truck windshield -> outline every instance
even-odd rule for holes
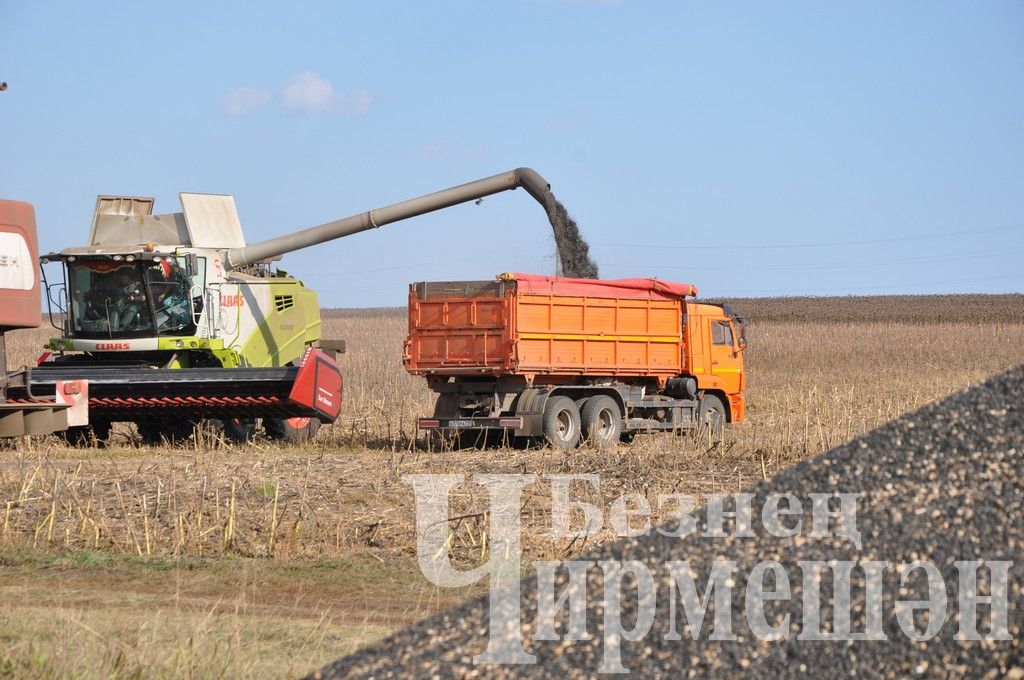
[[[201,309],[201,294],[198,305],[193,299],[193,282],[184,271],[184,258],[169,258],[132,262],[103,259],[84,259],[68,263],[70,290],[70,313],[72,333],[75,337],[95,339],[104,338],[134,338],[158,335],[189,335],[195,332],[197,315]],[[194,278],[202,278],[202,270]]]

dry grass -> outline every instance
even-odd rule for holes
[[[314,583],[322,560],[342,560],[402,570],[401,589],[422,582],[410,568],[415,539],[410,489],[399,480],[402,473],[427,472],[471,474],[478,472],[599,473],[603,482],[599,491],[580,490],[579,497],[604,507],[625,491],[637,491],[653,499],[667,491],[700,494],[733,490],[1018,362],[1024,354],[1024,323],[1008,321],[946,323],[753,321],[749,330],[749,421],[730,430],[721,442],[665,435],[638,437],[634,444],[605,454],[586,448],[568,455],[549,450],[430,452],[417,445],[413,420],[431,410],[432,398],[421,380],[406,376],[399,363],[406,322],[399,312],[380,311],[329,315],[324,336],[346,338],[344,416],[307,448],[285,448],[261,442],[247,447],[144,448],[129,444],[130,430],[121,432],[125,445],[103,450],[68,450],[47,439],[23,443],[0,460],[0,553],[54,556],[92,554],[147,563],[202,561],[201,574],[233,561],[288,566]],[[65,674],[60,649],[85,649],[102,673],[123,674],[115,650],[123,642],[133,645],[132,664],[166,673],[217,674],[219,666],[194,667],[167,652],[192,639],[225,649],[231,674],[263,675],[264,666],[245,665],[249,640],[263,636],[259,615],[242,614],[210,628],[198,628],[195,617],[176,619],[164,609],[143,613],[127,633],[114,616],[97,637],[75,625],[77,605],[29,606],[16,590],[0,595],[19,618],[50,631],[37,637],[2,624],[0,636],[14,641],[16,652],[0,661],[16,671],[47,677]],[[314,661],[381,634],[399,621],[345,629],[352,598],[335,592],[322,606],[326,623],[296,622],[295,629],[315,641],[304,647],[284,633],[274,644],[280,649],[294,648]],[[485,554],[486,496],[468,484],[453,498],[452,547],[453,559],[468,566]],[[546,486],[538,484],[526,493],[524,543],[529,558],[563,556],[586,548],[585,543],[554,542],[542,534],[550,527]],[[24,363],[47,334],[37,331],[14,334],[8,345]],[[421,594],[404,603],[407,618],[431,611],[442,602],[424,602]],[[935,300],[924,297],[907,318],[927,317]],[[60,580],[83,570],[74,564],[54,570]],[[156,624],[155,616],[169,616],[156,636]],[[223,584],[224,598],[236,597],[229,584]],[[903,309],[918,303],[904,298]]]

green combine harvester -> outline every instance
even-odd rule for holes
[[[69,428],[64,436],[73,443],[107,440],[113,422],[133,422],[146,443],[187,440],[200,422],[217,423],[228,439],[244,441],[261,429],[269,438],[301,442],[313,437],[321,423],[333,422],[341,412],[342,382],[335,355],[345,350],[343,341],[322,339],[318,295],[296,278],[275,267],[273,261],[290,252],[522,186],[545,207],[552,200],[547,182],[531,168],[521,168],[247,246],[232,196],[181,193],[181,213],[153,214],[153,198],[102,195],[97,201],[88,245],[43,255],[40,262],[63,264],[62,280],[45,282],[51,321],[62,335],[48,342],[48,351],[32,371],[25,395],[52,394],[59,381],[87,380],[89,425]]]

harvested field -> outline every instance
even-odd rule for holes
[[[654,497],[663,492],[734,492],[882,424],[1018,363],[1024,354],[1024,325],[1016,308],[1021,296],[1000,296],[1007,301],[992,317],[952,322],[843,321],[865,313],[845,307],[847,299],[833,299],[822,320],[775,321],[736,305],[749,316],[749,422],[731,429],[721,442],[666,435],[638,437],[634,445],[603,454],[587,448],[568,456],[550,451],[493,450],[446,453],[425,451],[417,444],[414,419],[431,411],[433,398],[421,380],[407,376],[399,363],[406,324],[403,310],[343,310],[326,314],[324,335],[349,342],[341,364],[346,381],[343,417],[307,449],[261,443],[245,447],[204,444],[175,449],[139,447],[131,428],[121,427],[116,446],[105,450],[72,450],[45,439],[20,444],[0,460],[0,571],[6,578],[16,571],[31,593],[62,582],[68,603],[89,592],[88,601],[70,611],[67,621],[107,615],[145,565],[165,564],[167,577],[205,578],[223,564],[282,565],[301,577],[306,593],[323,592],[317,611],[325,614],[324,625],[309,620],[306,666],[273,665],[300,674],[466,595],[437,591],[416,576],[411,489],[399,480],[401,474],[423,472],[471,474],[479,472],[599,473],[602,486],[580,498],[604,507],[628,489]],[[19,669],[36,657],[57,660],[69,644],[97,663],[77,675],[130,675],[121,669],[162,665],[167,644],[182,644],[192,633],[180,626],[173,642],[138,639],[121,647],[106,633],[65,636],[39,609],[20,609],[19,620],[35,621],[32,635],[12,622],[0,632],[9,643],[0,664]],[[551,513],[544,494],[535,493],[524,510],[527,560],[563,558],[613,540],[610,533],[573,543],[546,538]],[[467,566],[480,560],[486,500],[467,485],[454,495],[452,513],[467,516],[454,528],[451,552],[456,565]],[[346,595],[322,586],[340,577],[323,564],[340,561],[383,569],[384,577],[404,573],[388,595],[389,618],[375,616],[380,590],[352,581]],[[247,620],[244,607],[238,625],[203,628],[206,641],[239,651],[228,664],[230,674],[261,675],[245,662],[245,646],[231,647]],[[34,361],[49,330],[11,333],[8,342],[12,365]],[[899,298],[899,306],[909,319],[926,319],[937,310],[934,298]],[[282,590],[279,581],[246,594],[248,607],[270,607]],[[293,637],[270,638],[265,653],[283,664],[298,647]],[[223,578],[213,592],[214,602],[233,603],[245,589]],[[9,610],[27,597],[8,590],[3,599]],[[155,626],[167,612],[156,606],[143,624]],[[96,654],[97,645],[112,645],[123,654]],[[972,309],[974,297],[953,299],[961,309]],[[194,675],[220,672],[197,661]],[[343,628],[369,616],[373,624],[366,628]],[[26,569],[25,554],[47,567]],[[63,674],[44,669],[43,677]]]

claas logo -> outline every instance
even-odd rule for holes
[[[222,294],[220,298],[221,307],[240,307],[244,306],[244,299],[241,294],[227,295]]]

